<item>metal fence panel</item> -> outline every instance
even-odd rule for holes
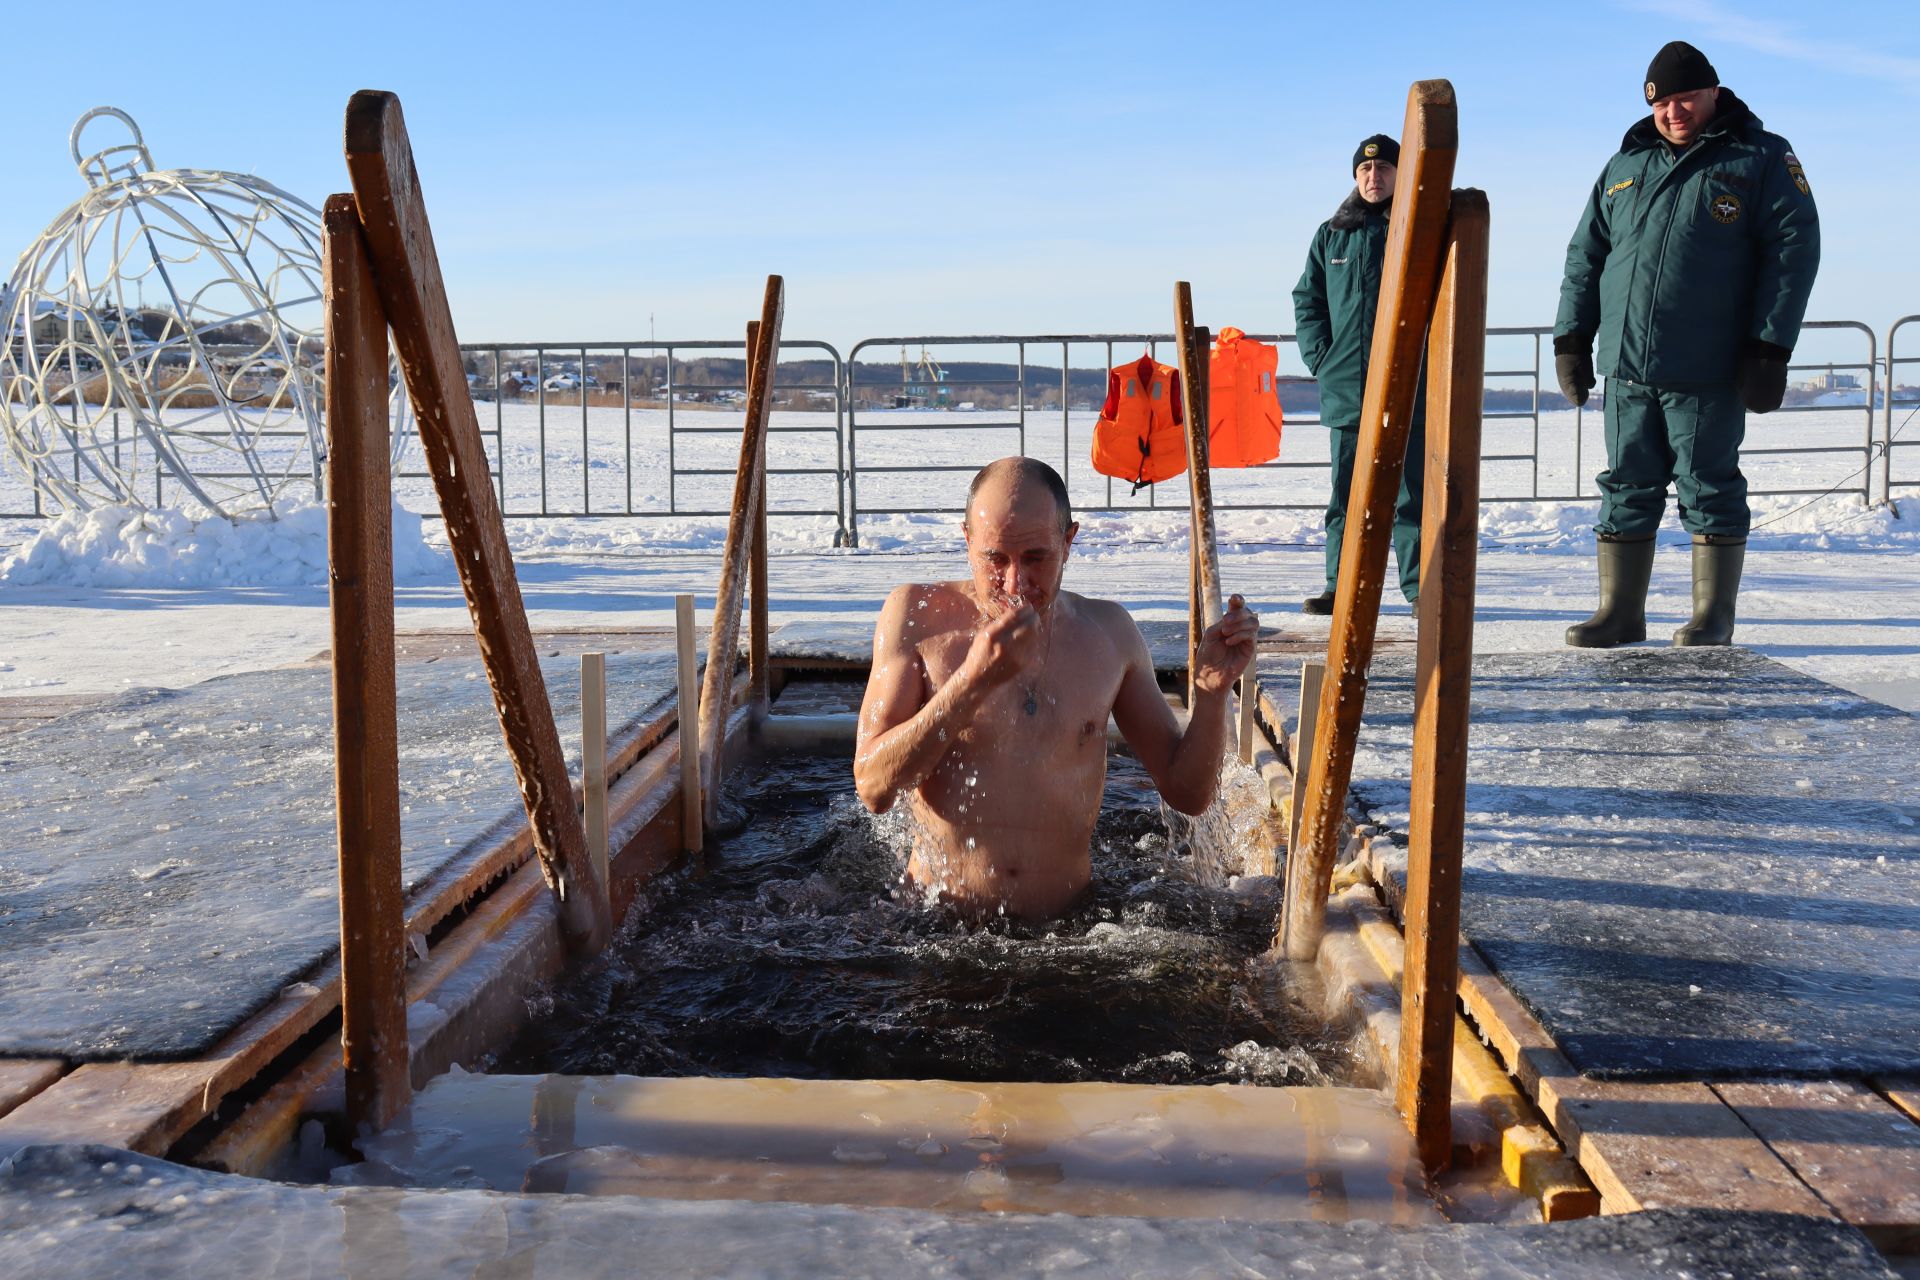
[[[1077,510],[1111,514],[1159,508],[1157,485],[1138,493],[1092,472],[1087,462],[1105,372],[1137,350],[1157,357],[1173,340],[1167,332],[934,336],[866,338],[842,355],[825,341],[782,342],[782,356],[813,352],[828,365],[819,378],[776,382],[776,391],[819,407],[780,409],[770,429],[770,516],[831,519],[834,544],[856,544],[861,518],[959,514],[964,478],[991,458],[1019,452],[1056,461]],[[745,351],[744,340],[467,344],[484,444],[506,517],[710,518],[726,515],[739,428],[728,412],[744,398],[744,383],[684,382],[690,359]],[[1897,354],[1895,343],[1920,315],[1895,320],[1880,344],[1869,327],[1856,321],[1810,322],[1803,327],[1845,358],[1809,361],[1804,340],[1793,372],[1825,371],[1828,390],[1809,402],[1750,419],[1742,456],[1754,496],[1843,493],[1889,502],[1895,490],[1920,487],[1909,462],[1920,435],[1903,439],[1895,411],[1920,409],[1920,393],[1902,400],[1898,374],[1920,356]],[[1592,501],[1604,459],[1604,433],[1557,395],[1547,326],[1489,328],[1482,492],[1485,503]],[[1215,503],[1221,511],[1322,509],[1329,442],[1316,413],[1289,410],[1279,458],[1258,467],[1215,472]],[[914,374],[859,359],[884,348],[916,349],[986,353],[1015,372],[947,383],[945,406],[887,407]],[[8,466],[0,469],[0,518],[33,518],[48,514],[39,496]],[[1252,334],[1280,348],[1282,386],[1313,388],[1291,334]],[[436,509],[417,459],[396,473],[396,486],[424,512]],[[155,503],[180,499],[178,480],[155,467]],[[1169,502],[1185,505],[1184,485]],[[130,429],[124,447],[141,447]]]

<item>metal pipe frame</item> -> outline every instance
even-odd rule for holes
[[[1897,381],[1896,372],[1898,364],[1920,364],[1920,356],[1896,358],[1895,345],[1897,336],[1902,328],[1910,324],[1920,324],[1920,314],[1902,316],[1889,327],[1885,341],[1885,398],[1882,437],[1880,442],[1881,468],[1881,504],[1891,506],[1892,490],[1897,487],[1908,488],[1920,487],[1920,479],[1899,481],[1893,478],[1894,448],[1911,448],[1920,443],[1920,438],[1897,441],[1894,421]],[[1920,399],[1916,399],[1915,407],[1920,410]]]

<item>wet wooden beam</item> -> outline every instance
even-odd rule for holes
[[[1823,1216],[1835,1216],[1706,1084],[1695,1082],[1661,1083],[1588,1079],[1577,1072],[1536,1017],[1522,1004],[1465,937],[1458,938],[1459,1001],[1479,1033],[1546,1118],[1549,1125],[1600,1192],[1602,1213],[1622,1213],[1654,1208],[1716,1207]],[[1377,859],[1384,841],[1373,840],[1366,854],[1370,877],[1393,910],[1405,916],[1404,888]]]
[[[1325,660],[1316,658],[1302,660],[1294,747],[1291,754],[1292,786],[1288,841],[1289,862],[1299,846],[1299,834],[1308,774],[1307,762],[1315,752],[1321,688],[1324,680]]]
[[[0,1059],[0,1118],[55,1083],[68,1072],[64,1061],[56,1059]]]
[[[563,929],[573,949],[592,953],[603,947],[609,928],[607,900],[591,874],[584,834],[543,677],[541,673],[463,367],[419,180],[397,96],[387,92],[362,91],[353,96],[346,111],[346,159],[377,290],[397,349],[507,745],[527,810],[544,878],[560,904]]]
[[[1715,1207],[1834,1216],[1791,1170],[1707,1085],[1695,1082],[1659,1083],[1590,1080],[1576,1072],[1547,1032],[1463,939],[1459,951],[1461,994],[1468,1013],[1601,1193],[1603,1213],[1621,1213],[1645,1209]]]
[[[1486,1128],[1508,1183],[1540,1202],[1542,1214],[1549,1222],[1593,1216],[1600,1211],[1600,1195],[1546,1127],[1540,1114],[1461,1016],[1455,1012],[1451,1021],[1450,1109],[1456,1113],[1468,1101],[1478,1114],[1469,1114],[1469,1125]],[[1356,885],[1337,897],[1366,950],[1385,975],[1383,988],[1404,990],[1407,953],[1406,940],[1374,896],[1370,886]],[[1396,1027],[1400,1040],[1388,1044],[1387,1057],[1398,1056],[1409,1032],[1403,1003],[1395,1005]],[[1454,1161],[1471,1164],[1479,1153],[1456,1134],[1452,1137]],[[1321,965],[1327,967],[1323,948]]]
[[[607,697],[605,653],[589,652],[581,655],[582,741],[583,763],[583,816],[589,856],[596,878],[603,888],[608,884]]]
[[[784,311],[784,286],[781,276],[768,276],[760,321],[753,329],[753,345],[748,354],[748,384],[746,412],[707,656],[707,666],[699,708],[700,773],[706,826],[715,818],[723,772],[726,722],[731,709],[731,690],[738,646],[742,601],[750,571],[747,562],[758,518],[755,512],[765,491],[760,473],[765,454],[765,436],[771,409],[772,384]]]
[[[670,866],[679,858],[680,794],[678,739],[671,712],[644,728],[645,754],[629,762],[609,791],[609,819],[614,847],[611,863],[611,893],[617,909],[624,909],[652,877]],[[265,1176],[306,1119],[338,1109],[343,1080],[338,1044],[323,1046],[270,1087],[193,1158],[195,1164],[251,1176]],[[450,961],[475,951],[474,941],[497,937],[538,901],[525,894],[526,880],[509,873],[434,949],[426,963],[415,966],[407,975],[407,998],[410,1003],[431,996],[458,967]],[[65,1140],[94,1140],[90,1134],[78,1130]]]
[[[1479,504],[1489,210],[1483,192],[1454,191],[1444,266],[1428,341],[1427,451],[1424,495],[1405,930],[1406,962],[1396,1098],[1429,1172],[1443,1170],[1452,1153],[1450,1095],[1457,999],[1457,968]]]
[[[342,988],[342,1030],[348,1117],[354,1132],[383,1130],[409,1101],[405,997],[405,951],[394,616],[387,324],[375,293],[353,196],[334,195],[323,212],[329,581]]]
[[[1920,1076],[1889,1076],[1875,1078],[1870,1082],[1890,1103],[1910,1119],[1920,1124]]]
[[[768,513],[767,434],[764,430],[760,434],[758,459],[756,463],[757,493],[754,504],[755,515],[749,557],[749,699],[758,716],[766,715],[772,699],[768,582]],[[750,359],[757,348],[760,322],[756,321],[748,324],[747,347]],[[777,350],[775,367],[762,375],[770,390],[777,367]],[[754,381],[749,369],[749,383]]]
[[[1867,1087],[1852,1081],[1776,1081],[1717,1082],[1710,1087],[1815,1193],[1849,1223],[1864,1230],[1883,1250],[1908,1252],[1920,1247],[1920,1127]]]
[[[698,671],[694,625],[694,596],[684,593],[676,595],[677,659],[680,790],[682,809],[682,850],[697,853],[703,848],[704,804],[702,800]]]
[[[1311,756],[1300,843],[1289,860],[1281,945],[1290,959],[1311,959],[1321,940],[1326,899],[1339,849],[1354,748],[1363,711],[1393,519],[1420,374],[1427,327],[1438,287],[1457,141],[1455,98],[1448,81],[1415,82],[1409,94],[1362,414],[1355,473],[1343,546],[1320,711],[1321,748]]]
[[[1190,600],[1188,658],[1188,707],[1192,708],[1196,665],[1201,634],[1220,619],[1223,608],[1210,477],[1208,379],[1210,331],[1195,324],[1190,283],[1181,280],[1174,285],[1175,341],[1181,376],[1190,504]]]
[[[158,1156],[214,1109],[228,1093],[246,1083],[339,1005],[339,972],[336,964],[310,982],[293,984],[262,1012],[225,1038],[204,1058],[174,1063],[99,1063],[82,1065],[0,1117],[0,1157],[21,1145],[40,1142],[98,1142]]]

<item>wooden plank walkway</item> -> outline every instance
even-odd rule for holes
[[[22,1144],[50,1141],[102,1142],[160,1156],[218,1110],[223,1102],[265,1073],[287,1068],[284,1056],[340,1008],[339,964],[333,960],[309,980],[288,986],[279,999],[240,1025],[205,1057],[179,1062],[117,1062],[74,1065],[55,1059],[0,1059],[0,1159]],[[524,823],[496,845],[448,865],[413,892],[408,904],[407,933],[423,939],[450,917],[501,895],[531,855],[531,835]],[[614,827],[630,826],[634,811],[645,808],[659,773],[654,755],[672,754],[674,711],[670,706],[611,746],[608,764]],[[658,628],[625,631],[574,629],[537,635],[536,650],[543,655],[600,650],[611,653],[643,651],[672,635]],[[398,648],[406,661],[477,656],[472,631],[400,632]],[[633,828],[623,834],[632,859],[627,874],[658,870],[655,846],[664,843],[659,830]],[[75,695],[60,714],[113,696]],[[636,886],[626,882],[619,895],[630,901]],[[325,652],[299,666],[326,663]],[[735,697],[745,690],[744,675],[736,680]]]
[[[1575,1070],[1549,1034],[1462,935],[1459,945],[1461,1007],[1600,1191],[1602,1213],[1705,1208],[1782,1212],[1843,1219],[1892,1252],[1920,1250],[1920,1091],[1910,1082],[1880,1082],[1886,1096],[1864,1081],[1617,1081],[1588,1079]],[[1389,843],[1380,835],[1363,836],[1363,864],[1398,918],[1402,889],[1376,858]]]

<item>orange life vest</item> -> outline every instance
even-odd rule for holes
[[[1276,388],[1277,348],[1246,337],[1241,329],[1223,326],[1211,355],[1209,375],[1209,461],[1212,468],[1250,467],[1278,457],[1282,428],[1282,412]]]
[[[1137,488],[1182,474],[1187,465],[1179,371],[1143,355],[1138,361],[1111,369],[1107,397],[1095,429],[1092,450],[1092,465],[1098,473],[1129,481]]]

